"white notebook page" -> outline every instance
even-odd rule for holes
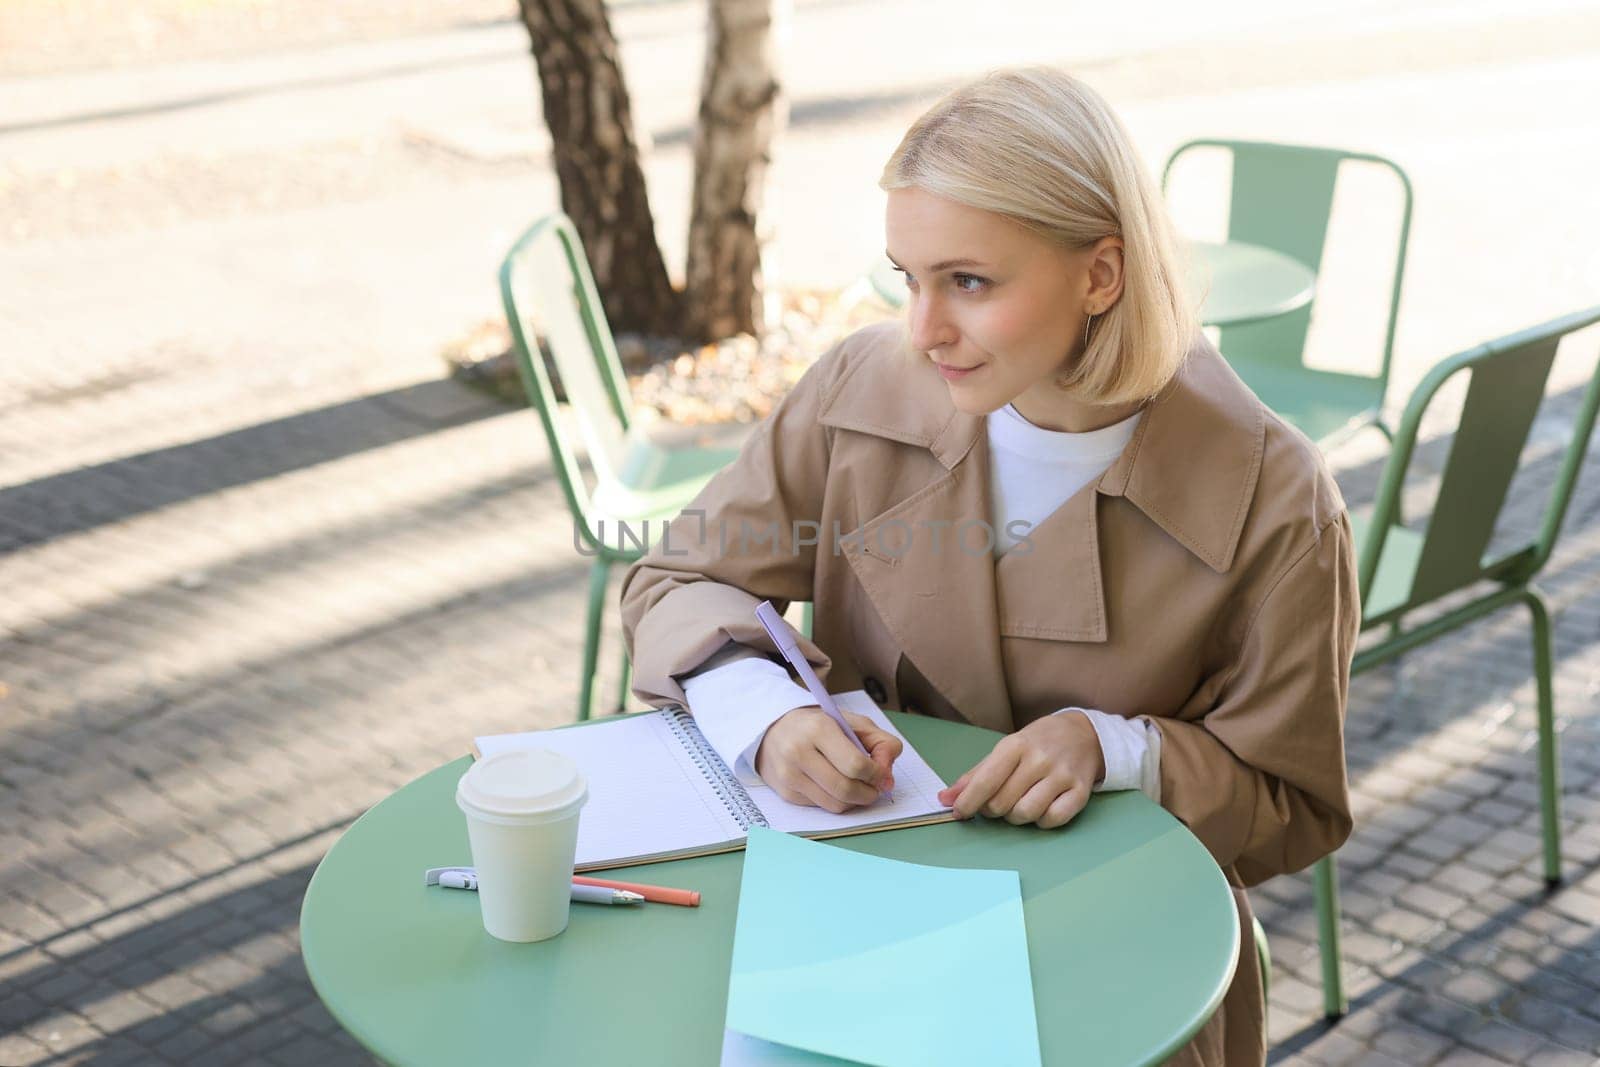
[[[588,798],[580,816],[576,866],[623,857],[657,855],[743,840],[745,834],[673,733],[664,715],[644,715],[581,727],[476,738],[482,757],[517,748],[539,748],[559,752],[573,759],[588,781]],[[677,773],[662,773],[670,765]]]

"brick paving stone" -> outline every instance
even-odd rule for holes
[[[1593,987],[1547,969],[1529,976],[1520,986],[1522,990],[1591,1017],[1600,1017],[1600,1000],[1596,999]]]
[[[274,1051],[271,1056],[272,1061],[285,1067],[301,1067],[307,1063],[325,1064],[335,1067],[341,1064],[370,1064],[370,1059],[341,1040],[310,1035],[304,1035]]]
[[[1509,992],[1507,986],[1493,975],[1476,970],[1468,970],[1447,980],[1439,989],[1448,996],[1469,1006],[1480,1009],[1489,1009]]]
[[[204,1055],[211,1055],[216,1043],[214,1038],[193,1026],[182,1029],[156,1045],[152,1050],[172,1062],[201,1062]]]
[[[36,995],[36,990],[15,989],[0,999],[0,1034],[16,1032],[35,1021],[50,1014],[50,1002]]]
[[[1431,833],[1426,833],[1412,838],[1406,842],[1405,847],[1412,852],[1431,860],[1446,862],[1456,859],[1472,847],[1469,843],[1453,837],[1437,836]]]
[[[0,1063],[14,1064],[33,1063],[44,1059],[50,1055],[49,1047],[20,1034],[0,1032]]]
[[[101,1035],[81,1017],[69,1014],[58,1014],[43,1022],[27,1028],[22,1035],[47,1046],[53,1057],[68,1058],[77,1050],[85,1049],[101,1039]]]
[[[320,1001],[313,1001],[289,1012],[289,1016],[297,1022],[303,1029],[325,1037],[341,1033],[340,1026]]]
[[[1489,1018],[1482,1020],[1461,1034],[1462,1040],[1473,1049],[1508,1062],[1519,1063],[1525,1062],[1544,1045],[1543,1040],[1535,1034],[1500,1019]]]
[[[139,1067],[150,1062],[151,1051],[119,1036],[107,1038],[94,1044],[91,1055],[93,1063],[98,1067]]]
[[[1600,1055],[1600,1021],[1581,1015],[1533,993],[1520,993],[1505,1002],[1500,1008],[1506,1018],[1563,1045]]]
[[[1443,924],[1437,919],[1401,908],[1394,908],[1383,911],[1372,922],[1373,927],[1379,934],[1392,937],[1403,941],[1423,941],[1441,929]]]
[[[1551,1048],[1546,1047],[1534,1052],[1523,1062],[1532,1067],[1593,1067],[1595,1059],[1594,1053],[1575,1050]]]
[[[1600,924],[1600,896],[1576,890],[1569,890],[1556,894],[1549,904],[1563,915],[1577,921],[1591,926]]]
[[[1394,904],[1392,898],[1356,889],[1345,893],[1341,897],[1341,910],[1354,922],[1369,924],[1376,918],[1388,913]]]
[[[1425,1063],[1441,1055],[1452,1047],[1453,1039],[1415,1025],[1395,1024],[1380,1031],[1373,1037],[1373,1044],[1376,1049],[1404,1063]]]
[[[1419,855],[1407,849],[1388,853],[1382,857],[1382,863],[1387,870],[1418,882],[1431,880],[1445,865],[1436,860]]]
[[[1478,1011],[1442,996],[1433,995],[1428,992],[1420,992],[1403,999],[1399,1004],[1398,1013],[1400,1017],[1433,1032],[1446,1036],[1453,1035],[1477,1021],[1482,1016]]]
[[[164,1010],[157,1014],[120,1030],[120,1036],[126,1040],[147,1049],[169,1038],[178,1031],[187,1027],[188,1023],[181,1013],[168,1010]],[[159,997],[150,996],[148,989],[140,991],[156,1003],[162,1003]]]
[[[82,1010],[84,1017],[100,1030],[109,1033],[119,1031],[155,1017],[161,1010],[155,1005],[135,992],[122,992],[103,997],[85,1006]]]
[[[1342,937],[1341,944],[1345,958],[1354,962],[1369,965],[1377,965],[1393,958],[1404,943],[1397,939],[1377,936],[1362,930],[1349,930]],[[1274,952],[1278,951],[1274,942]]]
[[[1467,906],[1462,906],[1450,912],[1445,918],[1446,923],[1450,930],[1456,933],[1470,933],[1492,927],[1495,921],[1493,912],[1482,908]]]
[[[1456,1048],[1442,1058],[1434,1061],[1436,1067],[1504,1067],[1505,1061],[1468,1049]]]
[[[1519,989],[1528,982],[1533,981],[1534,974],[1539,974],[1544,968],[1531,958],[1521,953],[1509,952],[1493,959],[1493,971],[1512,989]]]
[[[1361,1057],[1370,1053],[1370,1049],[1365,1045],[1335,1029],[1322,1036],[1306,1049],[1304,1054],[1308,1062],[1333,1065],[1353,1064]]]
[[[1270,989],[1270,1000],[1275,1005],[1281,1005],[1297,1016],[1312,1010],[1320,1010],[1322,1003],[1321,993],[1318,989],[1306,983],[1287,976],[1281,978],[1275,977]]]
[[[32,984],[30,992],[36,997],[50,1003],[72,1002],[85,991],[98,987],[92,977],[77,969],[62,967],[54,967],[47,972],[48,976]]]

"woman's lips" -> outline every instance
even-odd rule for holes
[[[936,364],[939,373],[948,381],[953,381],[963,379],[986,365],[978,364],[963,368],[959,368],[943,364]]]

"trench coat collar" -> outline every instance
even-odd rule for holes
[[[1199,338],[1174,377],[1147,406],[1130,443],[1096,484],[1100,495],[1125,497],[1167,534],[1219,574],[1230,569],[1259,474],[1265,438],[1266,410],[1207,340]],[[925,359],[903,351],[904,341],[883,332],[887,351],[866,353],[836,385],[819,413],[822,423],[927,447],[948,471],[968,458],[986,428],[985,418],[956,411],[945,385]]]
[[[989,516],[989,453],[985,418],[956,411],[944,383],[924,359],[908,352],[900,335],[887,332],[838,380],[818,412],[821,423],[929,449],[944,470],[925,485],[866,521],[839,547],[891,634],[923,674],[971,722],[1005,732],[1014,729],[1001,637],[1104,643],[1109,630],[1099,544],[1097,497],[1124,497],[1178,543],[1219,573],[1230,568],[1259,470],[1266,412],[1206,341],[1197,343],[1171,382],[1149,403],[1130,443],[1097,482],[1084,487],[1027,534],[1032,550],[1018,546],[995,562],[989,550],[973,551],[947,523]],[[947,522],[943,552],[929,536],[932,523]],[[951,609],[965,615],[961,626],[944,622]]]
[[[839,547],[890,633],[923,675],[971,722],[1005,733],[1015,729],[1001,638],[1105,643],[1109,629],[1100,553],[1098,497],[1122,495],[1182,546],[1219,572],[1229,568],[1260,466],[1265,412],[1208,344],[1192,352],[1175,379],[1149,404],[1130,444],[1099,480],[1084,487],[1027,534],[1031,550],[1018,546],[996,561],[984,546],[957,542],[960,520],[989,515],[989,452],[985,418],[956,411],[944,383],[924,362],[895,351],[870,353],[839,379],[818,414],[823,424],[929,449],[944,470],[922,487],[866,521]],[[938,522],[945,522],[943,551],[927,535]],[[965,616],[959,626],[945,621],[953,609]]]

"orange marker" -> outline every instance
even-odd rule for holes
[[[641,894],[647,902],[656,902],[691,907],[699,907],[701,894],[697,891],[653,886],[574,875],[571,881],[575,884],[595,886],[626,890]]]

